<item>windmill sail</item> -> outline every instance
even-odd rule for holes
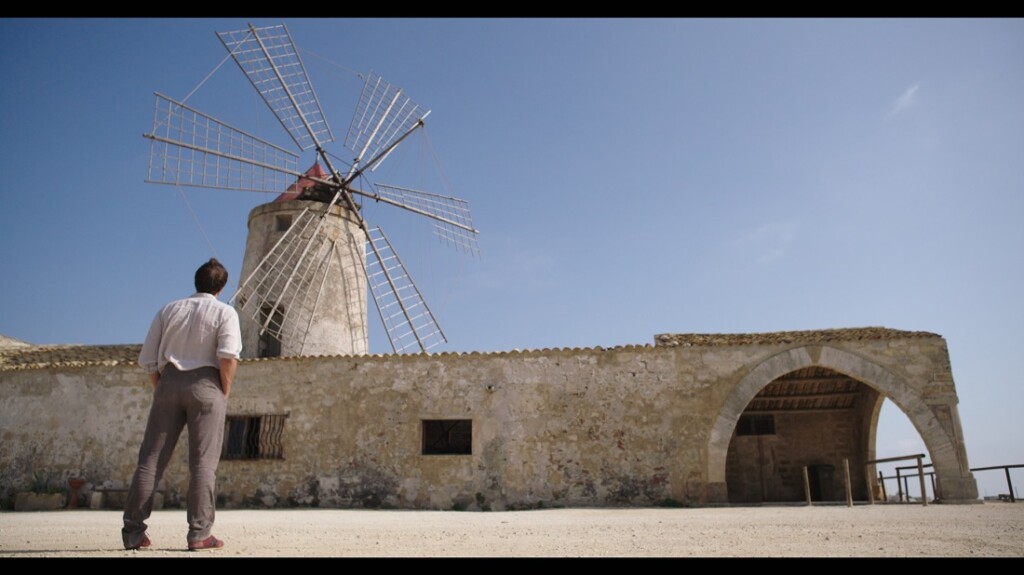
[[[248,29],[230,32],[220,32],[218,36],[237,64],[276,116],[300,149],[306,150],[334,140],[325,116],[294,44],[285,26],[281,25],[257,28],[250,25]]]
[[[434,219],[434,233],[444,243],[452,246],[470,255],[479,257],[479,249],[477,239],[478,232],[473,226],[467,201],[458,198],[443,196],[391,185],[375,184],[378,199],[390,200],[391,204],[408,209],[422,215],[426,215]]]
[[[423,109],[402,93],[402,90],[393,86],[371,71],[367,76],[344,145],[356,153],[355,164],[368,157],[377,157],[400,137],[410,131],[428,115],[429,111]],[[372,172],[386,157],[385,153],[371,168]]]
[[[447,340],[421,295],[384,233],[378,227],[370,230],[367,245],[366,275],[380,316],[384,324],[393,349],[397,354],[416,347],[425,352]]]
[[[226,124],[189,106],[156,93],[153,130],[143,136],[151,140],[151,144],[147,182],[248,191],[279,192],[302,175],[298,170],[298,155]]]
[[[333,249],[333,240],[325,237],[321,230],[322,218],[306,209],[301,212],[277,243],[241,285],[231,300],[237,308],[259,324],[261,332],[268,332],[280,342],[298,342],[300,352],[302,337],[316,310],[321,286],[327,275]]]

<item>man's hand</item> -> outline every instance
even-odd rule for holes
[[[238,363],[238,360],[233,358],[220,358],[220,377],[222,390],[226,398],[229,396]]]
[[[154,389],[155,390],[158,384],[160,373],[158,372],[153,372],[149,374],[152,385]]]

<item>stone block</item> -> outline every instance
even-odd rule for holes
[[[61,509],[64,505],[65,499],[65,495],[61,493],[49,493],[17,492],[15,500],[14,511],[47,511]]]

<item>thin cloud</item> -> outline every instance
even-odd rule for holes
[[[747,232],[735,241],[734,245],[744,251],[748,251],[756,255],[756,261],[758,265],[766,265],[784,257],[797,235],[797,225],[793,222],[781,221],[767,223]]]
[[[548,290],[556,286],[557,262],[549,253],[540,247],[516,237],[495,237],[489,237],[488,245],[489,253],[494,255],[478,263],[482,264],[479,268],[469,273],[467,280],[479,289],[510,291],[518,293],[536,293]]]
[[[927,451],[920,438],[906,437],[899,437],[897,438],[890,438],[887,442],[878,444],[877,449],[877,454],[881,457],[892,457],[915,453],[921,453]]]
[[[917,101],[917,94],[920,87],[920,83],[915,83],[904,91],[894,102],[886,116],[886,120],[907,110],[916,105]]]

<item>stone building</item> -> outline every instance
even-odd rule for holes
[[[304,356],[244,359],[240,364],[231,400],[217,489],[223,508],[308,506],[428,509],[520,509],[559,506],[648,506],[803,501],[805,466],[814,500],[845,500],[846,464],[854,500],[868,500],[878,418],[884,398],[898,406],[921,434],[935,473],[938,500],[951,503],[977,500],[977,487],[968,463],[946,343],[940,335],[880,328],[722,335],[664,334],[648,345],[478,353]],[[0,502],[5,508],[38,471],[64,486],[71,477],[85,480],[82,499],[106,489],[112,497],[129,482],[150,403],[151,387],[136,361],[140,346],[36,346],[0,337]],[[186,449],[180,444],[163,482],[165,505],[182,505],[187,483]]]

